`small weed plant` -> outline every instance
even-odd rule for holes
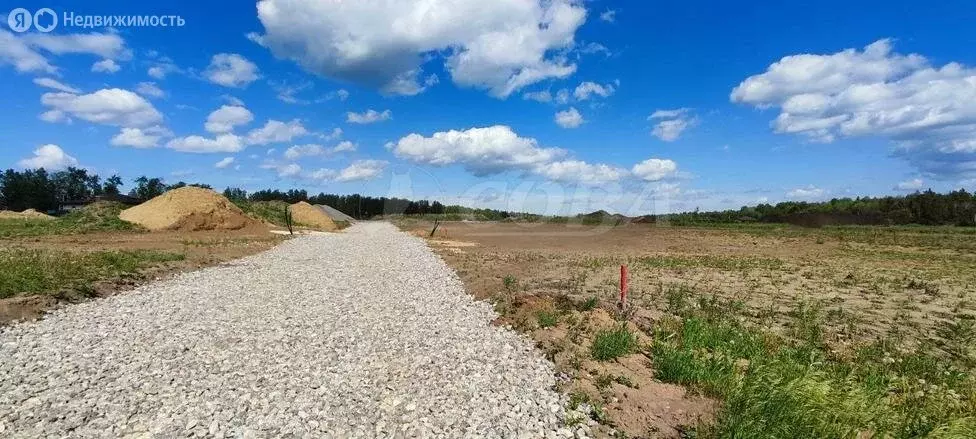
[[[624,322],[613,328],[600,331],[596,334],[591,347],[591,356],[598,361],[609,361],[634,352],[637,347],[637,339],[635,333],[628,328]]]

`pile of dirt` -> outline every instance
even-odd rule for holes
[[[142,204],[122,211],[119,216],[122,220],[138,224],[150,230],[174,230],[187,231],[210,230],[238,230],[248,228],[266,228],[263,224],[245,215],[243,211],[223,196],[209,189],[189,186],[169,191]]]
[[[334,221],[343,221],[347,222],[351,224],[357,221],[352,217],[328,205],[315,205],[330,217]]]
[[[301,202],[290,205],[290,208],[294,223],[311,227],[325,231],[336,231],[337,227],[334,221],[322,210],[306,202]]]
[[[16,212],[12,211],[0,210],[0,219],[30,219],[51,220],[55,219],[55,217],[39,212],[33,209],[28,209],[21,212]]]

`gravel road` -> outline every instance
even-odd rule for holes
[[[489,305],[471,300],[456,275],[419,239],[403,234],[387,223],[361,223],[338,235],[297,237],[267,252],[216,267],[188,273],[115,296],[63,308],[39,321],[0,329],[0,437],[447,437],[573,437],[573,432],[561,427],[564,401],[553,389],[553,368],[530,343],[512,331],[489,325],[494,315]]]

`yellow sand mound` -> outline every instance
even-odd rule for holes
[[[235,205],[223,196],[211,190],[189,186],[169,191],[144,203],[121,212],[120,219],[140,225],[150,230],[179,230],[186,231],[209,230],[237,230],[247,228],[258,228],[265,227],[257,221],[248,217]]]
[[[290,205],[290,208],[294,223],[312,227],[325,231],[335,231],[337,227],[334,221],[326,214],[322,210],[315,207],[306,202],[301,202]]]
[[[51,220],[55,219],[55,217],[39,212],[33,209],[28,209],[22,212],[7,211],[5,210],[0,211],[0,219],[32,219]]]

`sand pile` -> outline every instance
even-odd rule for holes
[[[290,205],[290,208],[294,223],[301,225],[308,226],[325,231],[333,231],[337,229],[335,222],[324,212],[320,209],[306,202],[301,202]]]
[[[265,227],[257,221],[247,216],[235,205],[222,195],[208,189],[187,186],[169,191],[144,203],[121,212],[120,219],[140,225],[150,230],[179,230],[186,231],[209,230],[237,230],[247,228],[260,228]]]
[[[55,219],[55,217],[39,212],[33,209],[28,209],[22,212],[16,212],[12,211],[0,210],[0,219],[32,219],[51,220]]]

